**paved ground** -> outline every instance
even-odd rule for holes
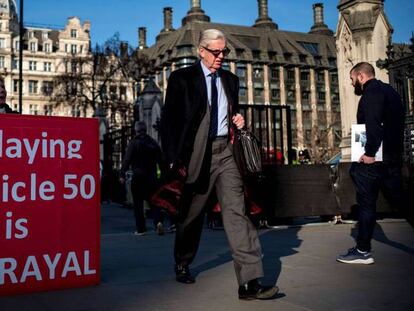
[[[327,224],[289,228],[285,227],[260,231],[262,245],[264,250],[265,283],[277,283],[281,290],[277,300],[244,302],[237,299],[237,285],[224,231],[204,229],[200,249],[192,270],[198,276],[195,285],[184,285],[174,282],[172,252],[174,234],[159,237],[153,232],[144,237],[132,236],[133,211],[113,205],[103,205],[102,210],[102,281],[99,286],[86,288],[48,292],[0,298],[0,311],[50,310],[75,311],[98,310],[141,310],[145,311],[166,310],[170,311],[181,310],[247,311],[276,310],[345,310],[349,311],[378,310],[414,310],[414,230],[404,221],[381,221],[376,228],[373,245],[376,264],[369,266],[356,266],[337,263],[335,259],[338,252],[342,252],[353,245],[354,224],[331,225]]]

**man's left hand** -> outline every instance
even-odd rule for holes
[[[359,160],[360,163],[368,164],[372,164],[375,163],[375,157],[371,157],[364,154],[364,155],[361,156]]]
[[[242,129],[244,127],[245,123],[244,119],[242,115],[238,113],[239,114],[234,115],[232,118],[233,123],[235,124],[238,129]]]

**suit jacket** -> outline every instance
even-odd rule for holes
[[[2,103],[4,104],[0,104],[0,113],[15,113],[10,107],[7,103]]]
[[[169,78],[166,96],[161,119],[161,137],[163,152],[166,162],[175,165],[182,165],[188,169],[190,167],[187,182],[188,184],[197,180],[203,166],[206,162],[206,153],[208,143],[209,115],[209,108],[205,77],[200,63],[198,62],[191,66],[172,72]],[[219,74],[228,103],[228,119],[229,129],[233,126],[230,117],[238,111],[238,103],[239,81],[235,75],[228,71],[220,69]]]

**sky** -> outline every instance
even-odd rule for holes
[[[91,20],[91,34],[92,44],[102,43],[117,32],[119,33],[121,40],[128,41],[131,46],[135,47],[138,43],[138,27],[147,27],[147,45],[152,45],[155,41],[155,37],[163,27],[163,7],[173,7],[173,27],[178,29],[181,25],[181,20],[190,8],[190,0],[48,0],[24,0],[24,23],[41,26],[50,26],[54,28],[64,28],[68,17],[77,16],[83,21]],[[338,0],[268,0],[269,14],[273,21],[278,24],[280,30],[303,32],[308,32],[313,24],[313,15],[312,4],[321,1],[324,5],[325,22],[329,28],[335,31],[339,13],[337,9]],[[212,22],[250,26],[254,24],[258,16],[258,7],[257,0],[201,0],[201,7],[210,18]],[[408,42],[414,30],[414,19],[412,13],[414,9],[414,0],[385,0],[385,12],[394,29],[393,42]],[[17,5],[22,0],[16,0]]]

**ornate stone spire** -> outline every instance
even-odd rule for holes
[[[363,2],[377,4],[383,5],[383,4],[385,0],[340,0],[339,5],[338,3],[338,8],[339,10],[344,9],[358,2]]]
[[[5,31],[14,31],[14,32],[18,31],[19,24],[16,5],[14,0],[0,0],[0,20],[6,20],[10,21],[7,23],[3,23],[3,28],[0,30]]]
[[[16,9],[15,1],[11,0],[0,0],[0,13],[8,15],[12,18],[14,17],[15,19],[17,16],[17,7]]]

